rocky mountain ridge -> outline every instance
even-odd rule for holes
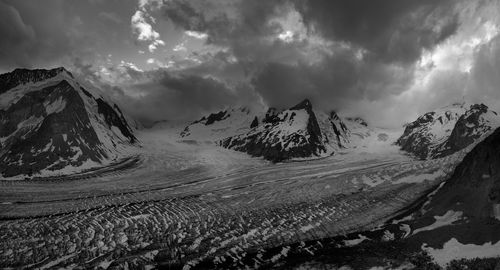
[[[346,124],[335,112],[325,113],[314,110],[310,101],[306,99],[294,106],[286,110],[279,110],[275,108],[269,108],[264,111],[252,111],[246,108],[230,109],[211,114],[196,121],[187,126],[180,135],[183,140],[211,141],[225,148],[248,153],[253,156],[263,157],[268,160],[276,162],[292,159],[312,158],[328,156],[340,149],[345,148],[349,142],[350,132]],[[351,122],[357,126],[362,126],[355,122]]]
[[[406,125],[403,135],[395,143],[400,146],[402,150],[406,151],[421,159],[430,159],[443,157],[454,153],[465,148],[475,142],[483,138],[493,130],[500,125],[500,116],[483,104],[475,104],[457,103],[427,113],[421,116],[416,120]]]
[[[0,174],[4,177],[29,177],[39,175],[64,174],[101,166],[127,155],[127,149],[137,141],[123,114],[116,104],[111,103],[99,90],[91,87],[84,86],[69,72],[63,68],[47,70],[37,69],[38,70],[17,69],[12,72],[0,75]]]

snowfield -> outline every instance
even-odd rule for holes
[[[440,266],[444,267],[448,263],[453,260],[457,258],[473,259],[476,258],[485,258],[496,257],[500,255],[500,242],[494,243],[489,242],[482,245],[466,244],[461,244],[457,239],[453,238],[446,243],[445,243],[442,249],[434,249],[425,245],[421,248],[428,252]]]
[[[207,260],[216,265],[230,258],[235,261],[243,260],[249,250],[256,250],[338,235],[365,229],[369,230],[383,223],[409,204],[445,179],[464,155],[463,151],[442,159],[421,161],[404,154],[392,144],[397,136],[389,131],[374,130],[365,134],[359,134],[359,141],[363,138],[368,142],[356,148],[346,149],[332,156],[321,159],[273,164],[260,158],[253,158],[246,154],[222,148],[213,144],[180,138],[178,129],[153,128],[139,132],[137,136],[142,145],[133,156],[139,157],[132,166],[116,164],[116,169],[100,170],[63,179],[55,178],[25,181],[0,181],[0,267],[20,267],[27,266],[37,268],[62,267],[106,268],[112,265],[134,265],[155,266],[155,259],[175,261],[194,267]],[[267,259],[263,258],[254,262],[253,267],[263,265]],[[447,217],[439,222],[451,222],[456,216]],[[365,240],[361,236],[358,240],[346,243],[352,245]],[[287,257],[287,250],[283,249],[280,257]]]

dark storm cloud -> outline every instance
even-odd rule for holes
[[[275,17],[284,11],[281,7],[287,2],[283,0],[273,1],[228,1],[224,0],[220,1],[204,1],[196,0],[192,1],[180,0],[166,1],[162,7],[162,11],[166,19],[171,21],[178,26],[185,30],[190,30],[208,33],[208,43],[219,45],[227,45],[232,47],[244,41],[248,41],[261,38],[271,34],[275,34],[279,30],[277,25],[269,24],[269,20]]]
[[[381,1],[345,0],[304,1],[300,0],[276,1],[239,1],[228,7],[221,5],[214,10],[212,6],[195,1],[172,0],[165,3],[162,9],[164,16],[183,29],[204,32],[209,35],[208,43],[228,47],[248,75],[252,77],[251,84],[269,106],[288,107],[305,97],[313,99],[319,108],[325,109],[340,108],[349,101],[365,99],[372,100],[402,93],[412,83],[416,62],[424,50],[430,50],[456,32],[459,22],[454,5],[459,1],[443,0],[385,0]],[[272,20],[284,16],[291,11],[296,11],[301,15],[309,37],[304,39],[285,43],[277,39],[277,35],[284,29]],[[342,42],[342,47],[325,45],[328,53],[320,52],[319,61],[311,61],[311,55],[307,50],[312,46],[310,37],[316,34],[322,36],[326,42]]]
[[[423,49],[428,49],[443,41],[457,30],[459,24],[457,16],[453,13],[454,5],[459,1],[443,0],[386,0],[376,1],[354,0],[316,0],[312,1],[298,0],[296,6],[303,17],[305,23],[310,27],[320,32],[324,35],[332,39],[345,41],[365,48],[375,56],[387,61],[411,62],[419,57]]]
[[[6,59],[7,57],[4,52],[5,52],[12,46],[22,46],[26,43],[32,42],[35,38],[35,32],[31,26],[26,25],[17,9],[12,6],[5,4],[7,3],[0,2],[0,32],[2,35],[0,46],[1,52],[3,52],[2,59]]]
[[[493,12],[498,9],[498,1],[432,0],[287,0],[265,1],[243,0],[172,0],[116,2],[104,1],[77,1],[45,0],[42,5],[37,1],[0,0],[0,71],[17,67],[47,67],[69,63],[83,77],[95,82],[105,83],[103,87],[123,102],[132,115],[149,122],[163,119],[192,120],[207,112],[234,105],[250,105],[261,101],[270,106],[289,107],[306,97],[313,100],[315,108],[327,110],[335,109],[353,112],[361,111],[372,116],[380,110],[387,110],[384,115],[399,115],[407,117],[409,113],[394,113],[393,108],[404,108],[413,103],[426,104],[413,106],[414,112],[447,103],[448,96],[467,96],[479,100],[500,100],[498,88],[500,76],[498,38],[484,45],[486,34],[475,35],[496,14],[485,20],[481,8]],[[150,54],[133,44],[134,37],[129,22],[138,9],[146,12],[152,27],[165,41],[165,46]],[[425,68],[419,62],[423,53],[435,56]],[[462,58],[472,63],[470,73],[462,67]],[[482,48],[469,48],[461,44],[473,44],[480,39]],[[450,48],[451,53],[441,52],[435,54],[435,49]],[[184,46],[182,51],[169,50],[176,44]],[[157,70],[141,71],[156,66]],[[491,25],[499,26],[498,20]]]
[[[267,62],[292,55],[288,58],[295,61],[298,47],[293,46],[287,46],[279,42],[273,43],[265,39],[271,36],[275,37],[281,30],[279,25],[268,23],[271,19],[277,17],[285,12],[284,5],[288,2],[284,0],[272,1],[212,1],[195,0],[193,1],[179,0],[166,1],[162,7],[162,12],[165,18],[184,30],[196,31],[208,34],[207,43],[213,45],[229,48],[231,54],[238,59],[239,64],[246,74],[250,76],[254,71],[259,69]]]
[[[85,44],[85,42],[78,39],[77,34],[73,28],[78,22],[78,18],[66,19],[62,8],[62,2],[50,0],[46,1],[41,5],[35,1],[0,1],[0,56],[2,60],[0,63],[0,69],[9,69],[15,67],[37,67],[51,65],[53,60],[64,56],[74,54],[74,44]]]
[[[261,94],[270,106],[281,108],[287,108],[303,98],[310,98],[317,107],[324,110],[345,109],[347,100],[375,100],[387,95],[400,93],[402,89],[406,89],[412,80],[413,67],[407,67],[403,69],[397,66],[381,63],[360,61],[348,52],[344,52],[342,55],[326,56],[320,63],[291,65],[275,63],[270,63],[256,75],[252,82],[257,92]]]
[[[251,89],[247,88],[244,84],[229,85],[214,78],[182,73],[177,74],[162,69],[144,72],[139,72],[129,69],[123,70],[128,75],[137,76],[129,81],[125,84],[120,86],[105,84],[100,86],[107,92],[110,93],[119,104],[132,116],[147,126],[156,121],[166,120],[173,121],[191,121],[205,114],[222,109],[228,106],[238,106],[257,98]],[[134,93],[133,97],[129,93]]]
[[[252,48],[244,45],[263,37],[278,33],[280,26],[270,23],[270,19],[283,14],[292,5],[302,16],[303,20],[310,30],[319,32],[327,38],[337,41],[343,41],[349,44],[366,49],[372,57],[389,62],[400,62],[407,63],[412,62],[419,57],[423,49],[430,49],[455,33],[459,24],[458,18],[454,12],[454,5],[460,1],[444,0],[388,0],[376,1],[354,0],[325,0],[309,1],[305,0],[271,1],[238,1],[235,8],[227,8],[221,4],[215,8],[209,4],[198,1],[172,0],[165,3],[163,7],[163,12],[168,19],[184,29],[207,32],[209,36],[208,42],[232,46],[236,55],[250,55]]]
[[[490,42],[482,46],[478,51],[471,70],[471,83],[466,94],[470,98],[476,101],[480,101],[494,106],[494,109],[500,112],[500,35],[498,35]]]

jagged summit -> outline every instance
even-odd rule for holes
[[[292,107],[288,110],[303,110],[301,109],[311,110],[313,109],[312,104],[309,99],[304,99],[303,101]]]
[[[247,153],[253,156],[261,156],[271,161],[276,162],[294,158],[305,158],[315,156],[320,156],[328,152],[322,140],[323,136],[315,114],[312,109],[312,104],[307,99],[287,110],[277,113],[274,110],[268,111],[265,122],[245,133],[223,139],[218,143],[223,147]]]
[[[10,89],[22,84],[31,83],[36,83],[47,79],[52,78],[62,73],[66,73],[72,78],[74,78],[71,72],[62,67],[52,69],[30,69],[20,68],[16,69],[11,72],[2,74],[0,76],[0,94]]]

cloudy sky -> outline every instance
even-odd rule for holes
[[[44,68],[63,66],[100,87],[134,117],[145,123],[161,120],[181,121],[192,120],[203,114],[230,106],[247,106],[253,108],[264,106],[287,108],[307,97],[311,99],[315,108],[326,111],[335,110],[346,116],[361,116],[373,125],[396,127],[429,110],[459,101],[482,102],[500,112],[500,0],[278,0],[270,1],[236,0],[0,0],[0,73],[7,72],[19,67]]]

